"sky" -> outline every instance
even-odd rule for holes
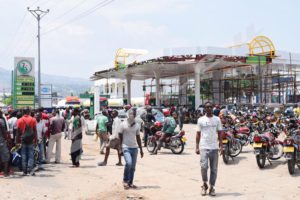
[[[34,57],[37,64],[37,20],[27,11],[27,7],[34,9],[38,6],[43,10],[51,9],[49,13],[41,19],[41,69],[43,73],[73,77],[89,78],[95,72],[113,67],[114,54],[118,48],[132,48],[148,50],[147,58],[162,56],[164,48],[207,46],[227,47],[236,44],[249,42],[255,35],[264,35],[270,38],[274,42],[276,49],[300,53],[299,25],[300,13],[300,1],[293,0],[205,0],[79,0],[0,0],[1,9],[0,16],[0,67],[12,70],[15,56],[28,57]]]

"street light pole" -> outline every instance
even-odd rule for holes
[[[40,50],[40,21],[48,12],[49,14],[49,9],[45,10],[47,11],[40,10],[40,9],[38,6],[37,9],[31,10],[28,6],[28,11],[37,19],[38,23],[38,56],[38,106],[41,107],[41,67]]]

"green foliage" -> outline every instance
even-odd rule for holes
[[[12,96],[8,96],[10,97],[6,97],[3,102],[5,105],[12,105],[13,100],[12,102],[13,99]]]

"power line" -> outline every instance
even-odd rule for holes
[[[78,15],[72,19],[65,23],[51,29],[41,34],[44,35],[45,35],[61,28],[67,25],[83,18],[93,13],[99,9],[104,7],[108,5],[114,1],[116,0],[105,0],[97,4],[92,8],[89,9]]]
[[[34,37],[31,41],[27,47],[26,49],[25,47],[25,50],[22,55],[26,56],[26,55],[28,52],[32,47],[34,43],[36,38]]]
[[[83,0],[81,1],[77,4],[73,6],[73,7],[57,17],[53,19],[53,21],[61,18],[70,13],[77,8],[86,2],[88,0]],[[45,25],[47,25],[51,23],[51,22],[47,24]]]
[[[6,47],[6,49],[5,47],[1,53],[1,55],[5,55],[9,55],[10,52],[14,42],[15,42],[17,34],[18,34],[23,24],[28,13],[25,13],[22,18],[20,24],[19,23],[18,27],[13,35],[13,36],[9,42],[8,43]],[[5,57],[7,56],[3,56]],[[5,54],[4,53],[5,51]]]

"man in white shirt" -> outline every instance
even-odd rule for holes
[[[45,163],[44,143],[43,140],[44,142],[45,133],[47,129],[46,128],[45,121],[41,119],[42,117],[42,115],[39,111],[36,115],[37,125],[36,124],[37,134],[37,142],[39,149],[39,154],[38,163],[37,163],[41,169],[41,165],[44,163]]]
[[[118,116],[118,112],[117,110],[113,110],[111,115],[113,119],[112,130],[112,134],[109,138],[109,141],[106,146],[105,157],[103,162],[98,163],[98,166],[105,166],[107,165],[107,161],[110,153],[110,148],[115,149],[116,149],[118,154],[118,158],[119,162],[115,165],[120,166],[122,166],[122,164],[120,152],[120,146],[119,131],[121,123],[121,121],[119,117]]]
[[[213,115],[213,105],[208,101],[205,105],[205,109],[206,115],[199,118],[197,123],[198,129],[196,136],[196,154],[201,154],[200,160],[202,180],[203,180],[202,193],[203,196],[207,194],[208,186],[207,184],[208,180],[207,172],[208,170],[208,164],[210,164],[210,176],[209,185],[210,183],[209,195],[215,196],[215,189],[214,189],[217,176],[218,160],[218,153],[219,147],[222,151],[222,144],[221,135],[222,125],[219,117]],[[200,143],[200,149],[199,146],[199,141]]]
[[[11,115],[9,120],[8,121],[9,131],[13,139],[13,143],[15,144],[15,140],[17,131],[17,111],[13,111]]]
[[[124,189],[135,188],[137,187],[133,184],[133,182],[134,176],[137,158],[138,152],[138,147],[140,150],[141,158],[143,158],[143,152],[141,140],[140,135],[140,126],[136,123],[135,119],[136,115],[136,110],[134,109],[130,109],[127,113],[128,115],[128,119],[123,122],[120,127],[119,134],[120,141],[121,147],[124,157],[126,163],[124,171],[123,179],[123,183]]]

